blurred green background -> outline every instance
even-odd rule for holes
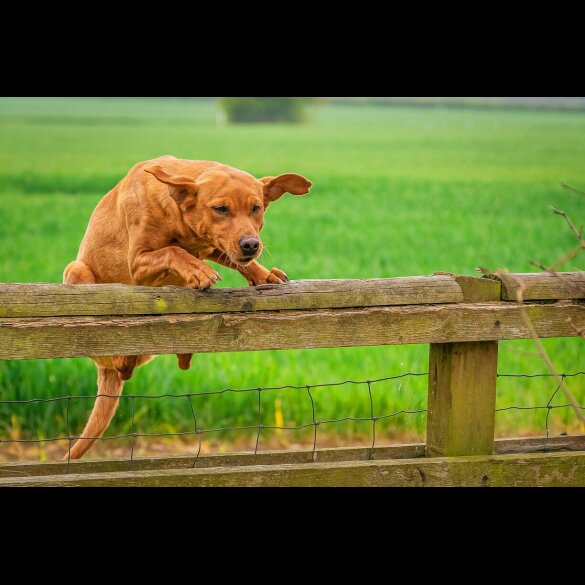
[[[309,197],[284,197],[268,209],[263,237],[267,250],[262,263],[284,269],[292,279],[392,277],[447,271],[473,275],[477,266],[533,272],[529,259],[550,263],[575,244],[566,226],[547,209],[550,204],[569,213],[577,224],[583,219],[583,199],[559,188],[560,180],[585,189],[585,112],[397,105],[337,102],[310,105],[303,125],[267,124],[225,125],[213,99],[47,98],[0,98],[0,282],[60,282],[65,264],[74,259],[90,215],[98,201],[136,162],[169,153],[181,158],[217,160],[261,176],[297,171],[314,181]],[[175,356],[162,356],[135,373],[124,392],[143,394],[198,392],[227,388],[316,384],[347,379],[363,380],[427,370],[428,347],[406,346],[194,355],[191,371],[179,371]],[[0,398],[22,399],[95,394],[95,367],[89,359],[0,362]],[[0,405],[0,436],[39,438],[65,435],[65,403],[21,406]],[[192,399],[201,426],[207,428],[257,424],[257,396],[253,393],[204,396]],[[192,416],[186,400],[135,400],[137,432],[173,432],[192,429]],[[347,416],[370,416],[367,387],[349,385],[315,391],[317,417],[322,420]],[[426,407],[426,377],[407,378],[375,385],[376,415]],[[312,419],[306,392],[289,390],[262,393],[263,424],[303,425]],[[555,387],[550,379],[499,379],[498,406],[546,404]],[[530,341],[501,343],[499,371],[533,374],[546,371]],[[545,411],[507,411],[497,415],[497,431],[501,436],[543,432]],[[544,342],[560,372],[584,371],[583,339],[556,339]],[[424,436],[425,415],[403,415],[378,423],[378,441]],[[367,444],[371,424],[350,422],[320,426],[319,434]],[[92,401],[71,401],[71,430],[80,433]],[[558,409],[551,416],[551,427],[557,431],[577,428],[570,409]],[[124,399],[108,434],[128,433],[130,405]],[[215,266],[222,276],[221,286],[245,286],[243,278],[228,269]],[[585,402],[585,377],[576,376],[567,382],[581,403]],[[281,443],[312,441],[312,429],[280,437]],[[249,436],[237,431],[217,435],[223,442],[236,441]],[[562,269],[581,270],[585,263],[581,255]]]

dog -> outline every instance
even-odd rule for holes
[[[312,182],[299,174],[289,173],[257,179],[248,173],[218,162],[180,159],[168,155],[135,164],[123,179],[98,202],[80,246],[77,258],[65,268],[63,280],[65,284],[117,283],[158,287],[168,285],[207,289],[216,284],[221,277],[204,259],[237,270],[253,286],[269,283],[282,284],[288,281],[287,275],[277,268],[267,269],[256,260],[264,249],[259,234],[263,226],[265,209],[284,194],[303,195],[310,191]],[[77,459],[83,456],[108,427],[117,408],[124,381],[130,379],[135,368],[149,362],[154,356],[124,356],[96,357],[98,396],[83,432],[64,458]],[[190,368],[192,354],[177,354],[179,368]]]

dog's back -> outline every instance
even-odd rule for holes
[[[153,206],[145,192],[144,186],[145,180],[152,184],[151,196],[155,197],[161,186],[157,180],[150,181],[151,175],[142,171],[144,167],[152,163],[152,161],[145,161],[135,164],[118,184],[104,196],[93,211],[78,251],[77,260],[68,265],[64,273],[64,282],[72,284],[79,283],[88,283],[88,278],[93,278],[94,283],[110,283],[133,284],[128,263],[128,221],[139,221],[141,216],[152,216],[153,210],[144,208]],[[154,160],[161,161],[175,158],[167,155]]]
[[[168,194],[168,188],[149,173],[144,172],[144,167],[163,163],[168,173],[196,176],[211,168],[231,169],[232,168],[213,161],[185,160],[166,155],[152,160],[140,162],[134,165],[123,179],[110,191],[100,201],[92,214],[85,234],[81,242],[76,262],[72,262],[66,269],[64,275],[64,282],[75,283],[87,283],[86,265],[93,274],[95,283],[111,283],[134,284],[128,263],[129,233],[133,227],[146,222],[152,225],[153,230],[160,234],[162,226],[167,226],[170,233],[177,227],[176,217],[177,211],[176,204]],[[84,273],[82,278],[76,272]]]

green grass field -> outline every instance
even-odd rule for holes
[[[430,274],[437,270],[473,274],[478,265],[528,272],[530,258],[549,263],[573,246],[572,237],[560,218],[551,215],[548,205],[566,210],[577,223],[583,220],[583,199],[559,188],[559,181],[585,188],[585,113],[329,105],[312,109],[309,123],[297,126],[273,125],[217,126],[214,102],[171,99],[79,99],[1,98],[0,109],[0,282],[60,282],[64,265],[74,259],[90,215],[100,198],[138,161],[168,153],[183,158],[218,160],[261,176],[290,171],[307,175],[315,184],[309,197],[284,197],[268,210],[263,237],[269,251],[262,262],[284,269],[292,279],[386,277]],[[427,370],[427,346],[408,346],[196,355],[189,373],[178,370],[174,356],[163,356],[137,371],[126,387],[126,393],[156,394],[267,386],[316,384],[347,379],[363,380]],[[0,361],[0,398],[9,399],[95,394],[95,368],[90,360]],[[65,403],[17,407],[0,404],[0,436],[49,437],[65,434]],[[192,399],[201,424],[204,428],[256,424],[256,394],[218,395]],[[137,399],[135,404],[138,432],[174,432],[193,428],[187,401]],[[370,415],[367,389],[361,385],[315,390],[318,419]],[[374,399],[376,414],[426,407],[426,377],[376,384]],[[284,424],[304,424],[312,419],[306,393],[289,390],[263,394],[263,422],[270,425],[282,414]],[[546,404],[555,387],[550,379],[499,379],[498,406]],[[499,371],[533,374],[546,371],[530,341],[501,343]],[[544,341],[560,372],[585,371],[584,346],[581,338]],[[497,416],[497,434],[513,435],[543,431],[545,411],[508,411]],[[403,415],[379,424],[378,439],[424,432],[425,415]],[[335,431],[351,438],[367,437],[370,424],[349,422],[320,428],[319,433]],[[572,412],[561,408],[551,415],[552,430],[577,429]],[[91,402],[71,402],[71,429],[80,432]],[[124,400],[109,434],[129,431],[129,402]],[[244,286],[242,277],[221,266],[222,286]],[[585,403],[585,376],[569,379],[569,388]],[[584,268],[584,256],[564,266],[565,271]],[[294,440],[308,439],[311,429]],[[559,395],[554,404],[565,403]]]

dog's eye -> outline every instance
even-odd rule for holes
[[[252,213],[258,213],[256,212],[260,211],[261,207],[262,206],[256,205],[254,205],[252,209]]]
[[[217,213],[226,215],[228,211],[228,208],[224,206],[217,206],[219,207],[214,207],[214,209]]]

